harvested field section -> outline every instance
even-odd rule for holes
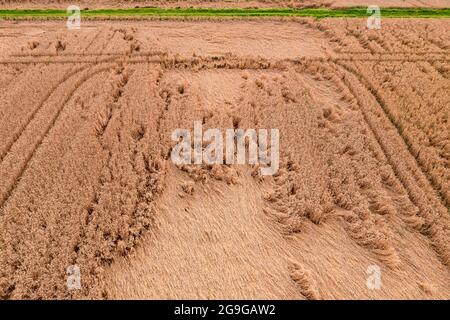
[[[0,95],[3,95],[8,89],[11,82],[13,82],[13,79],[17,77],[24,72],[25,68],[19,65],[20,66],[7,65],[3,65],[1,68],[2,71],[0,77]]]
[[[444,264],[449,265],[449,248],[448,244],[449,230],[448,226],[449,216],[446,209],[424,173],[418,169],[416,160],[406,147],[403,140],[384,111],[376,96],[369,94],[370,90],[358,77],[353,74],[352,69],[343,65],[344,69],[348,71],[343,77],[346,85],[357,99],[358,103],[361,107],[365,118],[381,147],[396,176],[397,176],[402,185],[398,185],[398,190],[404,189],[410,200],[416,207],[405,206],[402,198],[399,199],[403,210],[405,222],[432,240],[433,246]],[[391,177],[391,173],[384,176],[388,180],[387,185],[393,186]]]
[[[431,62],[424,62],[417,64],[406,62],[402,64],[396,63],[363,64],[358,63],[357,67],[363,75],[375,74],[371,82],[376,91],[380,93],[380,97],[406,139],[412,153],[430,177],[431,181],[441,195],[448,207],[450,207],[450,95],[446,94],[450,91],[450,80],[440,75],[433,67]],[[445,63],[450,67],[450,62]]]
[[[125,55],[145,56],[153,54],[163,57],[168,55],[182,58],[192,58],[197,55],[202,56],[219,57],[225,54],[237,56],[241,58],[252,57],[259,57],[269,59],[281,59],[301,57],[325,57],[328,45],[326,37],[316,30],[291,22],[269,21],[263,24],[253,21],[242,21],[238,23],[230,23],[225,34],[221,24],[208,21],[184,22],[169,21],[145,22],[139,29],[133,23],[109,22],[102,21],[96,22],[86,22],[80,30],[65,31],[65,22],[45,22],[45,29],[38,24],[27,22],[21,22],[21,29],[11,22],[1,22],[6,26],[0,30],[2,36],[13,39],[18,44],[19,50],[12,45],[6,46],[0,52],[8,57],[4,59],[27,63],[39,61],[71,61],[76,62],[76,57],[83,61],[88,58],[92,61]],[[64,49],[57,50],[58,41]],[[197,36],[202,33],[202,37]]]
[[[428,239],[415,230],[421,227],[418,211],[394,173],[351,94],[334,74],[338,70],[309,61],[310,66],[294,67],[289,70],[245,71],[226,70],[164,73],[161,81],[168,106],[161,125],[169,132],[172,127],[190,127],[195,119],[203,119],[204,127],[281,128],[282,167],[274,180],[260,177],[256,168],[182,166],[183,175],[170,165],[163,195],[155,204],[160,215],[156,226],[139,246],[136,252],[112,265],[105,275],[111,283],[106,290],[109,298],[220,298],[226,293],[226,298],[342,298],[341,293],[353,298],[406,297],[426,298],[437,297],[447,287],[448,269],[443,265]],[[373,263],[383,265],[384,291],[372,292],[365,287],[364,276],[365,268]],[[434,288],[431,295],[419,289],[420,284]],[[208,88],[215,88],[219,82],[224,89],[212,95]],[[289,274],[297,289],[293,291],[291,282],[287,281],[284,274]],[[425,278],[419,270],[434,268]],[[344,258],[348,252],[352,252],[352,259]],[[338,247],[333,242],[339,234]],[[184,87],[182,95],[177,89]],[[235,222],[244,217],[242,223]]]
[[[144,240],[142,248],[125,259],[121,259],[106,273],[109,284],[106,288],[110,299],[139,299],[222,298],[225,291],[227,297],[233,299],[257,298],[290,299],[305,299],[287,273],[286,249],[279,245],[285,242],[279,230],[266,222],[266,217],[262,214],[260,187],[249,179],[244,185],[218,185],[210,184],[206,187],[196,186],[193,195],[185,194],[180,187],[188,181],[184,175],[170,169],[167,187],[160,201],[158,224]]]
[[[450,23],[447,19],[440,20],[418,19],[407,20],[391,19],[382,19],[382,28],[379,30],[368,30],[366,26],[366,21],[357,19],[326,19],[314,26],[321,29],[330,39],[334,49],[338,53],[359,54],[370,53],[375,54],[392,55],[399,54],[396,58],[404,58],[400,54],[421,55],[426,55],[431,58],[438,54],[448,54],[449,44],[448,30]]]
[[[41,105],[52,91],[64,78],[65,73],[68,73],[70,66],[58,71],[61,76],[51,77],[57,70],[56,66],[45,67],[43,66],[30,66],[26,71],[11,79],[7,87],[2,94],[2,126],[0,130],[0,137],[4,142],[1,147],[0,152],[0,159],[2,159],[14,142],[39,110]],[[17,104],[19,98],[21,103]]]
[[[328,45],[324,37],[316,30],[305,28],[296,23],[289,23],[276,21],[261,25],[257,22],[251,21],[243,21],[239,23],[228,25],[227,32],[223,33],[223,27],[219,24],[206,21],[193,22],[187,22],[182,25],[172,21],[165,21],[161,23],[146,23],[146,27],[138,30],[136,38],[145,44],[141,52],[145,52],[145,45],[156,43],[159,48],[172,54],[178,54],[184,57],[189,57],[193,55],[208,56],[218,56],[226,54],[231,54],[240,57],[260,57],[270,59],[277,59],[303,57],[312,57],[325,56]],[[197,36],[202,33],[202,37]]]
[[[94,288],[100,272],[99,267],[108,263],[112,253],[125,253],[130,247],[144,227],[148,227],[152,212],[145,204],[153,194],[146,186],[157,192],[158,184],[158,150],[154,150],[155,159],[151,159],[152,150],[142,150],[145,130],[155,124],[139,123],[141,111],[123,107],[136,98],[122,93],[127,85],[141,84],[138,72],[133,79],[134,69],[108,65],[92,72],[96,74],[80,84],[67,101],[61,105],[65,106],[32,157],[6,204],[1,219],[4,226],[11,225],[11,231],[4,234],[1,244],[6,243],[11,250],[2,250],[2,262],[17,267],[5,271],[14,287],[13,294],[23,298],[60,297],[65,290],[64,272],[69,264],[81,263],[86,271],[84,282],[90,291]],[[18,236],[21,232],[34,234],[30,241],[35,247],[34,253],[26,254],[29,243],[22,242]],[[28,230],[16,229],[17,225],[21,225]],[[138,108],[143,104],[133,104]],[[110,215],[116,211],[117,217]],[[122,200],[116,196],[122,194]],[[66,221],[63,225],[58,221]]]
[[[358,21],[347,25],[345,31],[326,25],[331,29],[326,31],[336,45],[336,52],[352,54],[356,52],[362,60],[353,63],[353,68],[366,83],[369,89],[376,93],[380,104],[397,128],[407,144],[411,153],[416,159],[447,207],[450,207],[450,98],[448,94],[450,87],[448,70],[450,66],[450,39],[447,31],[450,27],[448,20],[434,23],[419,20],[405,22],[400,24],[396,21],[386,21],[380,33],[364,31],[364,27]],[[418,58],[420,62],[413,61]]]
[[[10,231],[6,231],[2,237],[2,244],[6,242],[13,251],[3,250],[1,256],[3,264],[6,258],[14,268],[4,270],[11,277],[16,277],[21,281],[13,280],[15,291],[23,297],[34,298],[38,296],[56,297],[54,291],[64,286],[64,282],[56,286],[54,278],[54,270],[62,269],[58,264],[69,259],[74,252],[81,221],[79,202],[88,201],[90,191],[89,182],[95,185],[96,172],[101,170],[104,164],[101,155],[95,152],[96,145],[87,141],[85,136],[95,129],[87,130],[82,117],[89,115],[89,110],[82,110],[94,101],[81,100],[79,95],[72,95],[66,102],[68,108],[64,108],[55,119],[58,110],[49,109],[47,118],[43,115],[40,135],[27,136],[25,132],[21,141],[29,140],[32,136],[38,140],[23,152],[18,149],[16,154],[24,158],[23,162],[15,163],[8,186],[3,191],[3,213],[1,218],[3,226],[11,225]],[[29,240],[36,247],[30,252],[29,244],[20,241],[19,235],[24,233],[32,235]],[[96,88],[88,81],[85,86],[78,88],[92,95],[92,91],[86,88]],[[39,274],[44,280],[41,287],[35,284],[36,280],[34,274]],[[8,172],[6,159],[2,164],[2,172]],[[72,172],[70,163],[81,171]],[[73,140],[77,131],[83,137]],[[64,106],[64,102],[56,100],[58,106]],[[75,111],[72,115],[67,115],[67,109]],[[81,153],[80,158],[74,157],[77,152]],[[10,158],[14,158],[14,152],[10,152]],[[67,221],[67,224],[59,224],[60,221]],[[20,224],[26,229],[17,229]],[[100,97],[103,102],[106,97]],[[87,161],[85,165],[80,161]],[[52,256],[58,257],[52,260]]]
[[[64,31],[58,22],[2,22],[1,35],[17,42],[17,47],[1,47],[0,135],[0,299],[78,298],[185,298],[336,299],[349,298],[448,299],[450,290],[450,216],[444,199],[448,188],[448,94],[448,44],[443,31],[449,22],[437,20],[420,21],[410,37],[403,36],[411,23],[398,20],[387,22],[384,36],[360,28],[361,20],[293,21],[199,21],[89,22],[79,31]],[[280,167],[274,176],[261,176],[258,165],[175,165],[170,158],[175,142],[170,138],[175,129],[191,129],[197,120],[205,129],[280,129]],[[367,269],[375,264],[382,270],[382,288],[373,291],[367,287]],[[68,266],[77,265],[81,272],[81,290],[69,290],[66,284]],[[270,143],[271,153],[277,148]]]

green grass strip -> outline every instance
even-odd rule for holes
[[[216,8],[212,9],[200,8],[137,8],[115,9],[104,9],[82,10],[81,15],[86,17],[97,18],[147,17],[312,17],[317,18],[340,17],[356,17],[366,18],[372,14],[367,13],[367,8],[359,7],[354,8],[344,8],[340,9],[318,8],[297,9],[289,8],[252,9],[230,8]],[[437,9],[425,8],[381,8],[381,18],[450,18],[450,8]],[[43,10],[39,9],[7,9],[5,10],[0,10],[0,18],[9,19],[32,18],[42,18],[46,19],[57,18],[64,18],[68,16],[66,10],[52,9],[47,9]]]

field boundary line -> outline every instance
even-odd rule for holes
[[[256,17],[311,17],[320,19],[323,18],[366,18],[372,15],[367,12],[367,7],[360,7],[338,8],[282,8],[278,7],[270,8],[160,8],[156,7],[138,8],[126,8],[82,10],[81,14],[83,18],[92,19],[137,18],[187,18],[191,17],[206,18],[220,18],[235,17],[239,18]],[[450,8],[382,8],[383,18],[450,18]],[[60,19],[67,18],[68,14],[65,10],[57,9],[0,9],[0,19]]]
[[[230,64],[225,68],[230,68],[230,65],[234,63],[236,64],[235,68],[246,69],[251,69],[253,68],[239,66],[234,60],[223,56],[218,59],[215,56],[199,58],[152,58],[158,56],[158,54],[143,55],[123,53],[123,54],[110,53],[105,55],[97,54],[90,56],[94,59],[75,60],[83,54],[78,54],[74,55],[74,59],[47,59],[52,56],[43,56],[46,59],[39,59],[42,56],[29,56],[31,57],[20,56],[27,59],[18,60],[6,59],[0,60],[0,65],[27,64],[91,64],[106,63],[111,61],[111,59],[126,58],[126,63],[147,63],[164,64],[171,63],[175,64],[206,63],[213,63],[226,62]],[[409,57],[393,58],[371,57],[363,57],[341,56],[335,57],[306,57],[278,59],[248,59],[248,62],[255,62],[262,61],[269,64],[274,65],[282,63],[292,63],[296,64],[302,61],[338,62],[343,61],[362,61],[387,62],[391,61],[402,62],[450,62],[450,57]],[[55,57],[70,57],[70,55],[54,56]],[[269,66],[264,66],[265,69],[272,68]],[[224,68],[218,65],[217,68]],[[85,55],[89,58],[90,55]],[[35,57],[35,59],[28,58]],[[100,57],[104,59],[97,59]]]

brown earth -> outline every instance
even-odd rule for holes
[[[46,298],[215,298],[334,299],[351,298],[448,299],[450,290],[450,220],[448,200],[449,65],[449,20],[383,20],[382,30],[365,30],[365,20],[267,20],[253,21],[197,21],[85,22],[80,30],[66,30],[63,22],[0,22],[0,123],[0,290],[1,299]],[[170,161],[171,133],[175,128],[192,128],[194,121],[202,121],[205,128],[279,128],[281,167],[274,177],[261,177],[256,166],[176,166]],[[82,290],[67,290],[66,271],[69,265],[80,266]],[[377,264],[382,270],[382,286],[378,291],[367,288],[367,268]]]
[[[96,8],[118,8],[141,7],[194,7],[217,8],[262,8],[285,7],[299,8],[308,7],[329,7],[336,8],[341,7],[364,6],[377,5],[381,7],[429,7],[436,8],[449,6],[448,0],[146,0],[83,0],[79,1],[67,0],[0,0],[0,8],[65,8],[69,5],[73,4],[78,5],[81,9],[87,8],[91,9]]]

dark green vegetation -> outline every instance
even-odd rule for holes
[[[145,8],[111,9],[82,10],[82,16],[93,18],[113,18],[136,17],[256,17],[260,16],[279,17],[313,17],[317,18],[336,17],[367,17],[372,14],[367,12],[367,8],[357,7],[359,8],[332,9],[324,8],[292,9],[288,8],[254,9],[245,9],[233,8],[229,9],[181,8]],[[386,8],[381,10],[381,16],[384,18],[450,18],[450,8],[437,9],[419,8]],[[7,9],[9,10],[0,10],[0,18],[12,19],[31,18],[41,18],[45,19],[58,18],[65,18],[69,14],[64,10],[51,9],[43,10],[38,9],[22,10]]]

